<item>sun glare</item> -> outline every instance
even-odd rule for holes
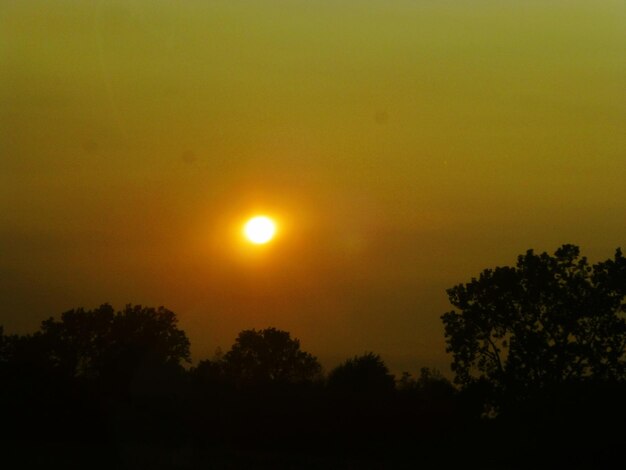
[[[265,244],[272,240],[276,231],[276,225],[271,219],[265,216],[256,216],[247,222],[244,227],[244,235],[249,241],[255,244]]]

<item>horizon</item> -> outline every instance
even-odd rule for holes
[[[118,309],[129,303],[172,309],[191,341],[193,363],[229,348],[240,330],[273,326],[289,332],[328,369],[367,350],[379,354],[394,374],[433,366],[449,377],[451,358],[446,353],[441,315],[452,309],[445,291],[495,266],[511,266],[527,249],[550,253],[571,242],[593,263],[610,258],[618,247],[626,248],[625,126],[626,122],[626,4],[611,0],[516,4],[512,2],[383,2],[230,2],[159,4],[142,0],[92,3],[0,0],[0,293],[0,323],[8,334],[34,332],[44,319],[74,308],[92,309],[106,302]],[[245,221],[255,214],[268,214],[277,220],[276,238],[265,246],[251,247],[241,242],[240,231]]]

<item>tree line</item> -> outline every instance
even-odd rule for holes
[[[612,430],[626,418],[626,301],[626,261],[619,249],[611,259],[591,265],[574,245],[564,245],[553,254],[528,252],[518,257],[516,266],[487,269],[480,276],[446,291],[455,309],[442,315],[447,350],[452,356],[453,384],[437,370],[424,367],[417,376],[406,373],[394,378],[380,356],[371,352],[351,357],[325,374],[316,357],[302,349],[299,341],[288,332],[274,328],[242,330],[229,350],[191,366],[189,341],[172,310],[131,305],[117,311],[107,303],[93,310],[75,309],[44,321],[37,332],[25,335],[8,335],[0,328],[0,401],[3,405],[2,428],[5,457],[40,467],[50,462],[108,468],[414,468],[416,464],[443,468],[479,462],[486,468],[522,468],[537,462],[575,466],[603,465],[620,456],[619,444],[624,432]]]

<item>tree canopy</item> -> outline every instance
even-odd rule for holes
[[[385,393],[393,390],[395,386],[394,376],[391,374],[379,355],[370,352],[347,360],[331,371],[328,378],[328,386],[332,389],[342,392],[354,394]]]
[[[320,375],[321,367],[316,357],[300,349],[300,340],[293,338],[287,332],[272,327],[260,330],[245,330],[239,333],[232,347],[223,357],[224,367],[228,375],[245,381],[268,382],[301,382],[314,380]]]
[[[469,283],[457,285],[447,291],[450,301],[458,310],[446,313],[442,316],[448,350],[453,356],[452,368],[456,375],[456,382],[465,386],[479,382],[486,383],[496,393],[514,392],[518,397],[546,386],[571,381],[590,379],[601,380],[621,380],[625,379],[626,309],[624,301],[626,294],[626,260],[618,248],[613,259],[591,265],[575,245],[564,245],[552,255],[546,253],[536,254],[531,250],[519,256],[515,267],[500,267],[485,270]]]
[[[93,310],[76,309],[64,312],[59,320],[50,318],[42,322],[41,330],[33,335],[22,338],[15,338],[16,356],[25,357],[29,355],[36,355],[40,363],[46,364],[48,368],[69,377],[100,378],[130,376],[141,367],[178,366],[181,362],[190,360],[190,344],[185,332],[178,328],[176,314],[162,307],[156,308],[129,305],[117,312],[107,303]]]
[[[4,444],[24,443],[18,454],[22,468],[24,456],[41,455],[47,465],[52,447],[62,450],[64,463],[70,462],[74,449],[85,449],[85,465],[92,465],[93,455],[109,456],[102,468],[125,466],[151,467],[187,455],[184,467],[260,467],[293,465],[308,466],[313,462],[331,468],[371,460],[389,468],[415,466],[415,454],[426,467],[441,466],[441,453],[455,447],[456,467],[468,464],[468,458],[489,439],[494,463],[524,454],[526,467],[548,452],[551,466],[561,465],[570,448],[571,462],[604,466],[618,455],[621,435],[612,432],[626,417],[624,367],[624,261],[619,251],[614,259],[590,267],[573,247],[565,247],[554,256],[526,253],[516,267],[488,271],[478,280],[449,291],[459,311],[444,315],[449,350],[455,355],[457,378],[464,386],[459,391],[437,370],[424,367],[417,378],[406,372],[397,383],[380,356],[371,352],[345,360],[325,377],[315,356],[301,350],[299,341],[277,328],[241,331],[230,350],[187,370],[180,365],[189,359],[189,341],[170,310],[129,305],[117,312],[108,303],[93,310],[75,309],[43,322],[39,331],[28,335],[6,335],[0,326],[0,401],[10,404],[3,415]],[[486,407],[504,411],[486,426],[480,417]],[[504,396],[531,398],[518,402],[502,405]],[[484,394],[477,382],[501,393]],[[267,461],[269,454],[282,456],[279,461]],[[562,384],[544,394],[550,383]],[[543,393],[527,395],[533,388]],[[485,465],[483,452],[479,464]]]

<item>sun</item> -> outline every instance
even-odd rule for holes
[[[245,236],[251,243],[258,244],[265,244],[272,240],[276,231],[276,225],[273,220],[266,216],[255,216],[246,222],[243,231]]]

